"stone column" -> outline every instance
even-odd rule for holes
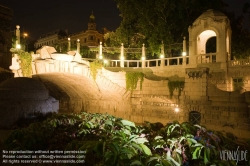
[[[80,55],[80,41],[81,40],[77,39],[77,51]]]
[[[145,52],[145,44],[143,44],[142,49],[142,68],[145,68],[146,66],[146,65],[145,62],[146,64],[145,59],[146,61]]]
[[[164,45],[162,41],[161,50],[161,56],[160,54],[161,61],[161,65],[159,66],[164,67],[165,65],[165,60],[164,59],[165,55],[164,50]]]
[[[188,29],[189,35],[189,55],[188,53],[189,57],[189,65],[193,65],[191,66],[196,67],[197,65],[197,54],[200,54],[198,53],[197,52],[197,46],[198,42],[197,44],[198,40],[197,42],[196,37],[198,36],[194,37],[193,32],[194,30],[190,25]],[[194,33],[195,35],[195,32]]]
[[[16,48],[20,49],[20,28],[19,30],[20,26],[18,25],[15,27],[17,28],[16,31],[16,39],[17,37],[16,42]]]
[[[183,64],[181,65],[186,65],[186,54],[187,56],[186,47],[186,37],[184,37],[183,42],[183,50],[182,54],[183,58]]]
[[[99,49],[99,59],[100,59],[104,58],[102,56],[102,42],[100,42]]]
[[[69,37],[68,40],[68,49],[66,50],[70,51],[71,47],[71,42]]]
[[[120,67],[124,67],[124,47],[122,42],[121,47],[121,54],[120,61],[121,59],[120,63]]]

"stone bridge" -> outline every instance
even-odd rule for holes
[[[221,67],[221,63],[205,63],[199,64],[194,69],[189,65],[173,65],[165,67],[158,66],[154,67],[136,68],[130,67],[104,67],[99,71],[95,81],[90,75],[90,69],[85,63],[66,62],[66,65],[61,62],[48,63],[45,59],[33,62],[33,72],[36,72],[32,77],[43,82],[50,92],[49,94],[60,101],[60,112],[77,112],[81,111],[107,113],[140,123],[145,121],[156,122],[161,122],[164,124],[177,120],[181,122],[195,120],[202,125],[235,133],[242,137],[248,137],[250,126],[249,120],[250,86],[250,65],[246,61],[230,61],[226,71]],[[141,91],[138,84],[137,89],[132,92],[126,90],[126,81],[125,74],[130,71],[142,72],[146,75],[142,87]],[[178,90],[174,90],[173,97],[170,94],[168,83],[172,81],[184,81],[185,84],[179,95]],[[178,106],[179,112],[174,112]],[[61,68],[55,66],[60,64]]]
[[[81,59],[77,61],[50,58],[38,59],[34,60],[32,66],[33,78],[37,79],[44,83],[52,96],[60,101],[60,112],[76,112],[81,111],[107,113],[139,123],[146,121],[155,122],[160,122],[164,124],[177,120],[180,122],[189,121],[207,126],[208,128],[226,131],[234,133],[239,137],[249,138],[250,132],[250,114],[249,110],[250,104],[250,66],[249,59],[239,60],[231,60],[231,32],[230,23],[227,17],[223,13],[212,10],[208,10],[195,20],[193,24],[189,28],[189,56],[170,58],[161,57],[160,59],[145,59],[145,52],[143,44],[142,59],[138,60],[125,60],[122,53],[121,60],[102,60],[104,67],[98,71],[96,81],[90,75],[89,62],[85,59]],[[145,73],[145,79],[141,91],[137,85],[137,89],[132,92],[126,90],[126,81],[125,74],[130,71]],[[206,53],[206,41],[212,37],[216,37],[216,49],[214,53]],[[184,82],[184,86],[173,90],[173,95],[169,83],[178,82]],[[183,55],[187,55],[185,39],[184,37],[183,46]],[[98,55],[102,56],[102,50],[101,48]],[[21,75],[17,69],[16,75]]]

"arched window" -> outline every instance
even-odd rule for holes
[[[200,124],[201,118],[201,116],[200,112],[195,111],[191,111],[189,114],[189,122],[193,124]]]

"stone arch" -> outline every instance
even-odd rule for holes
[[[209,38],[213,37],[217,37],[218,32],[216,30],[212,30],[212,29],[213,28],[209,29],[203,31],[198,34],[197,35],[197,54],[206,54],[206,43]],[[216,45],[216,49],[217,51],[217,47]]]
[[[206,47],[206,53],[205,51],[206,55],[208,53],[216,53],[217,51],[215,50],[217,50],[216,46],[217,42],[217,37],[215,36],[213,36],[207,39],[205,49]]]
[[[209,9],[196,19],[192,25],[188,27],[189,35],[189,54],[190,64],[195,65],[197,65],[197,58],[201,56],[201,54],[205,54],[205,45],[208,38],[212,36],[216,36],[216,62],[225,63],[227,62],[231,53],[231,31],[230,22],[226,15],[218,11],[213,10]]]

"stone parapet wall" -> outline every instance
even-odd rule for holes
[[[84,110],[91,112],[108,113],[112,115],[131,120],[137,123],[142,123],[145,121],[156,122],[160,122],[164,124],[172,122],[175,120],[182,122],[190,120],[190,113],[193,111],[200,113],[200,124],[205,125],[212,129],[223,130],[234,133],[241,137],[246,137],[250,130],[249,111],[250,95],[248,89],[250,83],[248,80],[249,76],[245,73],[250,69],[246,68],[244,72],[235,67],[228,69],[228,73],[218,67],[215,63],[211,68],[200,66],[196,68],[184,68],[181,66],[177,66],[166,68],[148,68],[144,69],[138,68],[134,69],[128,68],[104,68],[97,73],[96,84],[99,88],[102,98],[89,98],[91,95],[87,93],[86,98],[82,98],[80,102],[77,98],[68,100],[77,90],[73,91],[71,95],[61,98],[60,103],[65,110]],[[125,74],[130,71],[144,72],[145,76],[141,91],[138,81],[137,88],[132,93],[126,91],[126,81]],[[82,64],[76,63],[70,63],[68,67],[58,70],[53,70],[70,74],[71,73],[77,74],[80,78],[82,76],[91,79],[89,68]],[[185,84],[180,96],[178,96],[178,90],[174,90],[173,96],[170,96],[168,81],[185,81]],[[233,79],[237,77],[245,80],[243,86],[245,90],[239,89],[233,91]],[[49,73],[50,70],[46,70],[46,65],[39,62],[37,62],[44,66],[40,71]],[[54,62],[50,65],[61,67],[63,62]],[[178,105],[179,112],[174,111]]]
[[[12,78],[14,78],[14,73],[13,73],[8,70],[4,69],[0,67],[0,83],[4,81],[5,80]]]

